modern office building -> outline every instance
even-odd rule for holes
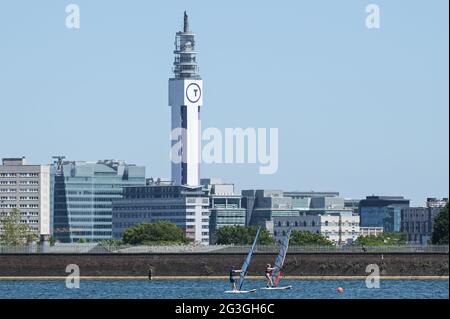
[[[436,216],[437,216],[442,208],[443,207],[414,207],[404,208],[401,210],[402,218],[401,226],[401,231],[407,235],[407,241],[414,244],[419,244],[426,245],[431,239],[433,229]]]
[[[181,185],[196,186],[200,185],[199,181],[200,149],[201,142],[200,131],[200,108],[203,103],[202,81],[198,71],[198,67],[196,57],[197,53],[196,51],[195,34],[190,31],[188,18],[185,11],[184,16],[184,24],[183,31],[177,32],[175,39],[174,77],[169,80],[169,106],[171,106],[172,117],[172,131],[171,135],[172,141],[172,179],[176,185]]]
[[[143,222],[154,222],[159,220],[163,220],[171,222],[175,224],[186,232],[186,237],[197,243],[205,245],[209,245],[209,199],[207,194],[201,186],[192,187],[188,186],[172,185],[161,185],[155,184],[149,181],[148,185],[135,187],[125,187],[122,198],[118,199],[113,202],[113,237],[118,239],[122,238],[124,231],[130,227]]]
[[[409,207],[409,200],[399,196],[367,196],[366,199],[361,200],[359,209],[362,227],[383,227],[383,232],[399,232],[401,229],[401,209]]]
[[[350,212],[345,213],[341,212],[318,214],[311,214],[301,213],[301,215],[296,217],[273,217],[273,235],[277,240],[281,240],[285,235],[289,229],[300,231],[308,231],[314,233],[321,234],[335,244],[344,245],[353,243],[360,235],[359,216]]]
[[[0,167],[0,213],[1,217],[5,217],[14,209],[18,209],[21,214],[21,222],[29,225],[31,229],[39,235],[50,235],[50,165],[27,165],[25,157],[20,158],[4,158]],[[0,223],[0,234],[3,230]]]
[[[448,198],[436,199],[438,198],[427,198],[426,207],[444,207],[447,203],[448,205]]]
[[[261,225],[266,226],[266,222],[272,221],[274,217],[288,217],[290,216],[295,217],[300,215],[299,209],[293,209],[292,204],[292,197],[284,197],[283,191],[279,190],[243,190],[242,193],[243,201],[242,199],[243,206],[246,210],[246,225]]]
[[[65,161],[61,159],[52,165],[51,175],[52,185],[51,189],[52,197],[52,226],[54,238],[62,242],[76,242],[82,239],[93,241],[98,241],[112,238],[112,204],[113,200],[122,198],[124,186],[139,185],[145,185],[145,167],[127,164],[123,161],[109,160],[104,160],[96,162],[74,161]]]
[[[246,209],[242,207],[242,196],[239,194],[235,194],[234,189],[234,184],[230,184],[222,183],[220,179],[202,179],[201,183],[208,193],[209,199],[210,218],[209,220],[210,244],[216,244],[216,233],[221,227],[228,226],[245,226],[246,214]]]

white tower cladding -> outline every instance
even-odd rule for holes
[[[200,131],[200,107],[202,104],[203,93],[202,88],[202,81],[198,71],[198,67],[196,59],[195,42],[195,34],[189,31],[188,18],[185,11],[184,16],[184,27],[182,31],[176,33],[175,46],[174,77],[169,80],[169,105],[172,109],[172,179],[176,185],[199,186],[200,147],[201,140]]]

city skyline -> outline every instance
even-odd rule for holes
[[[151,5],[141,2],[135,7],[108,5],[105,13],[105,1],[94,4],[78,0],[81,10],[81,29],[68,31],[64,26],[64,6],[56,4],[30,4],[37,14],[21,12],[19,2],[3,4],[0,12],[0,30],[8,30],[0,59],[7,61],[0,76],[1,91],[0,102],[2,117],[20,119],[6,122],[0,127],[1,137],[15,132],[14,138],[1,139],[0,157],[26,156],[30,163],[39,164],[51,163],[51,156],[60,154],[74,160],[122,159],[130,163],[146,166],[148,177],[170,177],[170,112],[167,108],[167,78],[171,75],[173,33],[179,30],[181,13],[186,9],[192,18],[192,27],[197,33],[202,76],[206,79],[205,107],[202,115],[204,127],[278,127],[280,132],[280,170],[274,175],[259,175],[256,165],[201,165],[201,178],[216,176],[236,184],[238,190],[253,188],[293,190],[338,191],[345,197],[362,199],[367,195],[400,195],[410,199],[414,206],[423,206],[427,197],[448,197],[448,59],[448,30],[440,27],[447,22],[448,3],[441,2],[430,5],[413,3],[407,6],[380,2],[382,20],[380,30],[365,29],[365,3],[330,4],[326,10],[311,4],[284,3],[281,7],[260,8],[244,3],[236,11],[225,7],[194,3],[187,8],[179,1],[151,11]],[[235,13],[233,24],[226,18]],[[20,13],[22,20],[12,21]],[[140,18],[130,20],[132,13]],[[14,131],[19,122],[21,129]],[[20,94],[23,89],[29,94]]]

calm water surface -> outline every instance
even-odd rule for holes
[[[292,285],[294,289],[281,291],[266,291],[258,289],[257,293],[238,295],[224,294],[224,290],[229,290],[228,282],[215,280],[167,280],[155,281],[133,280],[81,280],[79,289],[67,289],[64,280],[55,280],[53,281],[0,281],[0,299],[19,298],[46,298],[67,298],[71,299],[84,298],[106,298],[155,299],[199,299],[208,298],[212,299],[255,298],[312,299],[345,299],[352,298],[369,299],[430,298],[449,299],[449,280],[382,280],[379,289],[367,289],[364,280],[284,280],[282,285]],[[245,289],[259,288],[263,286],[263,282],[249,279],[245,284]],[[337,293],[337,287],[342,287],[345,291],[341,294]]]

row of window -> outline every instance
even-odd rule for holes
[[[5,197],[7,196],[2,196],[1,195],[0,200],[10,200],[14,201],[18,199],[16,198],[18,197],[14,196]],[[18,198],[21,200],[39,200],[39,197],[26,197],[22,196]]]
[[[39,191],[39,189],[19,189],[19,192],[22,193],[38,193]],[[17,189],[0,189],[0,193],[16,193],[17,191]]]
[[[111,231],[106,231],[108,232],[102,231],[96,231],[92,232],[86,231],[75,231],[70,233],[75,237],[84,236],[110,236],[112,235]]]
[[[55,192],[58,195],[106,195],[122,195],[122,190],[118,189],[120,190],[109,189],[111,190],[97,190],[91,191],[93,190],[75,191],[69,191],[59,190]]]
[[[134,222],[114,222],[113,225],[114,228],[127,228],[136,225],[136,223]],[[184,225],[185,223],[185,219],[181,219],[170,218],[166,219],[163,219],[172,223],[176,224],[180,225],[178,224]]]
[[[72,232],[76,232],[77,230],[84,229],[110,229],[112,228],[111,225],[108,225],[96,224],[94,225],[71,225],[72,231]]]
[[[279,221],[277,224],[279,228],[280,227],[286,226],[287,227],[293,226],[298,227],[305,227],[312,226],[310,227],[321,226],[351,226],[355,227],[360,225],[356,222],[342,222],[341,224],[334,222],[327,222],[329,221],[321,222],[322,223],[313,221],[309,222],[305,221],[301,222],[297,221],[293,222],[288,222],[290,221],[283,222]]]
[[[70,222],[112,222],[112,219],[110,218],[70,218]]]
[[[39,212],[27,212],[21,211],[20,214],[22,216],[39,216]],[[8,216],[9,214],[8,212],[2,211],[1,213],[0,211],[0,216]]]
[[[22,208],[39,208],[39,205],[37,204],[20,204],[19,207]],[[0,208],[17,208],[17,204],[0,204]]]
[[[19,176],[20,177],[38,177],[39,175],[39,173],[0,173],[0,177],[15,177]]]
[[[39,185],[39,181],[19,181],[19,184],[22,185]],[[0,181],[0,185],[17,185],[17,181]]]
[[[174,209],[172,210],[179,209],[177,210],[183,209],[181,210],[190,209],[195,209],[195,206],[193,206],[181,204],[182,205],[163,205],[159,206],[155,205],[137,206],[125,205],[114,205],[114,210],[119,211],[127,211],[134,210],[132,211],[141,210],[161,210]],[[208,209],[208,207],[206,206],[202,206],[202,209]]]

